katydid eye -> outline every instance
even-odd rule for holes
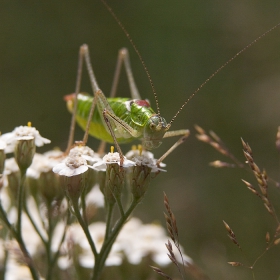
[[[157,126],[153,123],[151,123],[150,126],[151,129],[153,129]]]

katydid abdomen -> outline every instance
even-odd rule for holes
[[[132,100],[128,98],[107,98],[110,108],[116,116],[135,131],[137,131],[137,135],[133,135],[128,131],[119,123],[111,122],[118,143],[126,143],[138,138],[143,138],[144,129],[148,124],[152,116],[156,116],[156,114],[150,106],[150,104],[145,100]],[[114,143],[113,139],[103,118],[102,113],[104,109],[97,101],[97,105],[95,109],[90,123],[89,134],[94,137],[109,143]],[[93,99],[93,97],[86,94],[78,94],[78,100],[76,116],[76,120],[80,127],[85,131]],[[69,95],[65,97],[68,109],[72,114],[73,108],[73,103],[75,95]]]

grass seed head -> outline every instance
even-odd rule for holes
[[[235,267],[240,266],[244,266],[242,263],[238,262],[229,262],[227,263]]]

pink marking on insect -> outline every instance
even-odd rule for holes
[[[140,106],[145,107],[150,107],[150,103],[146,100],[135,100],[135,103]]]
[[[66,95],[63,97],[64,101],[67,101],[74,100],[75,96],[75,93],[70,94]]]

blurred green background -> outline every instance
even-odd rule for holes
[[[228,169],[215,169],[208,166],[208,162],[217,159],[226,160],[213,150],[195,139],[193,125],[198,124],[207,130],[212,129],[224,140],[236,156],[243,160],[240,137],[249,142],[253,150],[257,164],[267,169],[269,175],[278,181],[279,159],[275,146],[275,138],[280,116],[280,27],[237,58],[203,88],[176,119],[173,129],[190,128],[192,134],[188,141],[166,159],[168,173],[161,173],[152,183],[149,192],[135,214],[146,222],[159,220],[163,223],[163,190],[167,193],[178,223],[181,242],[186,251],[211,279],[252,279],[251,272],[244,268],[232,268],[226,261],[239,261],[250,265],[265,248],[265,235],[267,231],[273,232],[276,226],[259,199],[248,191],[240,179],[245,179],[256,185],[252,175],[242,170]],[[106,95],[110,90],[118,50],[122,47],[128,47],[137,85],[143,98],[147,98],[155,105],[151,89],[142,65],[124,34],[112,17],[99,1],[4,1],[0,2],[0,72],[1,82],[0,115],[0,130],[4,133],[12,130],[15,126],[24,125],[29,121],[46,137],[52,140],[52,146],[66,147],[70,120],[70,116],[65,107],[63,96],[74,91],[79,46],[84,43],[89,44],[93,66],[100,86]],[[168,122],[192,92],[221,65],[241,49],[271,27],[279,22],[280,1],[276,0],[239,0],[189,1],[147,0],[137,1],[133,0],[115,1],[109,3],[131,35],[146,63],[158,94],[161,112]],[[256,279],[277,279],[280,274],[280,260],[279,247],[275,247],[259,261],[256,267]],[[245,254],[241,254],[229,239],[222,223],[223,218],[232,227]],[[120,97],[130,95],[124,73],[118,92]],[[176,140],[168,139],[154,154],[158,158]],[[271,185],[271,198],[279,212],[279,192]],[[82,91],[90,91],[87,74],[84,74]],[[89,145],[94,148],[98,147],[98,142],[92,139]],[[80,139],[82,132],[78,128],[75,139]]]

